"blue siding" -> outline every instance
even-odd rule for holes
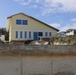
[[[22,31],[20,31],[20,38],[22,38]]]
[[[18,38],[18,31],[16,31],[16,38]]]

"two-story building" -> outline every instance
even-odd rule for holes
[[[13,15],[7,18],[7,25],[6,29],[8,33],[9,31],[9,42],[14,42],[12,43],[16,42],[15,43],[17,42],[20,43],[18,42],[23,43],[27,40],[37,40],[41,37],[48,38],[55,37],[57,33],[59,30],[51,26],[49,26],[49,25],[38,20],[37,19],[27,15],[23,13],[19,13],[14,15]]]
[[[68,29],[66,32],[66,36],[72,35],[76,35],[76,29]]]

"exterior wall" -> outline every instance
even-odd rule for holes
[[[74,30],[71,31],[66,33],[67,36],[72,35],[74,35]]]
[[[46,46],[34,46],[26,45],[28,46],[22,45],[6,45],[0,44],[0,75],[76,75],[76,46],[48,46],[50,45]]]
[[[45,31],[28,31],[30,30],[25,31],[27,30],[17,30],[19,29],[13,31],[13,29],[11,33],[12,40],[34,40],[34,32],[43,32],[43,37],[46,37],[45,34]],[[26,31],[27,33],[27,37],[25,39],[24,35],[24,32]],[[22,38],[20,38],[20,31],[22,31],[23,35]],[[14,37],[16,36],[16,31],[18,31],[18,38]],[[29,32],[31,32],[31,38],[29,38]],[[47,31],[46,32],[48,32],[48,36],[47,37],[49,37],[49,35],[50,31]],[[50,39],[52,36],[51,34]],[[53,34],[53,32],[50,33]],[[12,36],[12,34],[13,34],[13,35]]]
[[[24,31],[22,32],[27,31],[27,32],[31,31],[32,33],[32,38],[29,40],[33,40],[33,34],[34,30],[36,32],[42,31],[44,35],[44,32],[51,32],[53,37],[54,36],[55,36],[57,32],[57,31],[52,28],[49,27],[33,19],[22,14],[21,14],[14,16],[10,19],[9,17],[10,21],[9,19],[7,24],[9,24],[8,27],[9,27],[10,24],[11,27],[11,28],[10,32],[11,30],[10,35],[12,37],[9,38],[10,42],[12,40],[25,40],[30,39],[28,37],[25,39],[26,38],[19,39],[21,38],[16,39],[15,36],[15,32],[18,31]],[[16,25],[16,19],[27,20],[28,20],[28,25]],[[7,28],[8,31],[9,28]],[[23,37],[24,37],[24,36],[23,35]]]
[[[69,75],[73,74],[71,75],[76,75],[76,69],[75,71],[76,67],[75,64],[76,66],[76,59],[75,61],[76,57],[72,57],[68,56],[64,57],[66,56],[62,57],[61,56],[59,57],[53,57],[55,56],[51,57],[43,56],[44,57],[39,56],[41,57],[37,57],[33,56],[35,57],[27,56],[29,57],[23,57],[23,74],[27,75],[30,74],[35,75],[33,74],[37,74],[41,75],[39,74],[46,75],[54,75],[61,72],[62,74],[60,75],[67,75],[65,74]]]
[[[14,40],[13,42],[9,42],[9,44],[17,44],[24,45],[25,43],[25,41],[21,42],[23,41],[17,41],[15,42]]]
[[[12,19],[8,18],[10,19],[7,19],[6,31],[8,32],[10,27],[11,21],[10,20]]]
[[[54,56],[56,55],[52,56],[33,56],[27,55],[29,56],[21,56],[23,57],[17,56],[0,56],[0,74],[3,75],[76,75],[76,56]]]
[[[22,14],[18,14],[20,15],[13,16],[11,20],[12,27],[13,29],[26,30],[24,29],[29,30],[45,30],[43,31],[47,30],[50,30],[55,31],[55,30],[37,21],[26,16]],[[16,25],[16,19],[27,20],[28,20],[28,25],[20,25],[22,26]]]
[[[12,29],[12,25],[10,25],[9,30],[9,41],[11,41],[13,36],[15,35],[11,33],[13,32]]]
[[[56,34],[58,35],[56,36],[61,37],[66,37],[66,34],[64,32],[60,32]]]
[[[5,35],[1,35],[0,40],[1,38],[1,41],[5,42]]]
[[[21,63],[18,57],[3,56],[2,58],[0,55],[0,75],[20,75],[20,63]]]

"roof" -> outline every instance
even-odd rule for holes
[[[37,21],[41,23],[46,25],[47,26],[52,28],[57,31],[59,31],[59,30],[43,22],[35,18],[30,16],[23,13],[18,13],[18,14],[10,15],[12,16],[7,17],[7,19],[12,18],[12,17],[18,15],[19,14],[23,14],[24,15]]]
[[[65,32],[76,31],[76,29],[69,29]]]

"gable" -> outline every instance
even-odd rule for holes
[[[14,27],[17,28],[24,29],[29,30],[27,29],[32,30],[48,30],[57,31],[59,30],[55,28],[50,26],[49,25],[42,22],[30,16],[26,15],[22,13],[19,14],[18,14],[8,17],[9,18],[13,18],[11,20],[13,21],[11,21],[13,25],[12,24],[13,29]],[[20,26],[16,25],[16,19],[27,20],[28,20],[28,25],[26,26]]]

